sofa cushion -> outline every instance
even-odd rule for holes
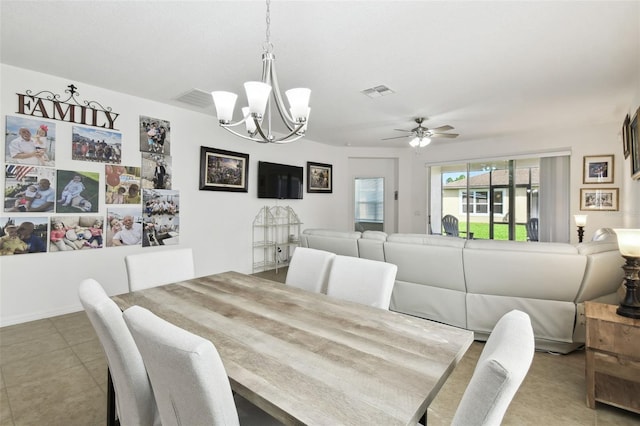
[[[588,300],[591,300],[615,293],[623,282],[624,278],[624,272],[622,267],[625,262],[618,249],[618,245],[615,239],[594,241],[578,244],[577,247],[579,252],[586,257],[587,263],[585,272],[582,284],[574,301],[578,303]]]
[[[384,232],[380,231],[375,231],[367,230],[362,233],[362,238],[365,239],[369,239],[381,241],[386,241],[387,239],[388,234]]]
[[[410,244],[395,242],[384,242],[384,252],[386,261],[398,265],[397,280],[415,283],[422,285],[449,289],[463,292],[466,291],[462,261],[462,247],[455,247],[427,244]]]
[[[488,241],[468,241],[463,253],[466,288],[469,293],[563,301],[574,301],[583,280],[586,263],[586,257],[578,254],[576,248],[570,244],[497,241]],[[534,250],[530,246],[545,247],[549,250]]]

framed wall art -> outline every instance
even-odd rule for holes
[[[307,193],[332,193],[332,165],[312,162],[307,162]]]
[[[600,155],[598,156],[584,156],[583,173],[583,183],[587,184],[600,183],[614,183],[614,155]]]
[[[631,150],[630,143],[631,145],[630,136],[630,116],[627,114],[624,120],[621,133],[622,133],[623,151],[624,157],[625,159],[629,157]]]
[[[629,127],[629,132],[631,163],[631,169],[632,179],[640,179],[640,136],[638,126],[638,122],[640,118],[640,106],[631,120]]]
[[[200,181],[199,190],[248,192],[248,176],[249,154],[239,153],[201,146],[200,159]]]
[[[619,211],[619,201],[618,196],[619,192],[619,188],[580,188],[580,210],[595,211]]]

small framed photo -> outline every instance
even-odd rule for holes
[[[605,211],[619,211],[619,188],[580,188],[580,210]]]
[[[307,162],[307,193],[332,193],[332,165],[312,162]]]
[[[584,156],[583,175],[583,184],[606,183],[614,183],[614,155],[600,155],[598,156]]]
[[[248,178],[249,154],[239,153],[201,146],[200,159],[200,181],[199,190],[223,191],[248,192]]]

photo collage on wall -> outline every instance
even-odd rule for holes
[[[174,245],[179,243],[179,192],[172,189],[171,133],[170,121],[146,116],[140,116],[141,185],[142,191],[143,227],[142,246],[147,247],[162,245]]]
[[[0,255],[85,250],[128,245],[152,246],[179,244],[179,192],[172,189],[170,121],[140,115],[140,164],[133,166],[122,165],[122,133],[103,129],[76,125],[70,126],[71,140],[58,140],[54,121],[6,115],[5,144],[5,191],[3,215],[0,219]],[[62,143],[62,149],[69,149],[71,160],[104,164],[105,199],[100,199],[100,182],[102,171],[86,171],[92,167],[56,169],[56,145]],[[106,217],[100,214],[104,202]]]

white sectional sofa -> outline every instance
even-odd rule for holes
[[[399,312],[441,322],[474,331],[477,340],[485,340],[500,317],[514,308],[530,314],[536,339],[536,349],[567,353],[583,345],[585,340],[584,301],[597,300],[608,303],[618,304],[618,291],[623,281],[622,259],[614,233],[603,240],[586,242],[576,245],[560,243],[471,240],[446,236],[419,234],[388,234],[374,231],[348,232],[314,229],[306,229],[301,235],[301,246],[394,263],[398,268],[390,309]]]

